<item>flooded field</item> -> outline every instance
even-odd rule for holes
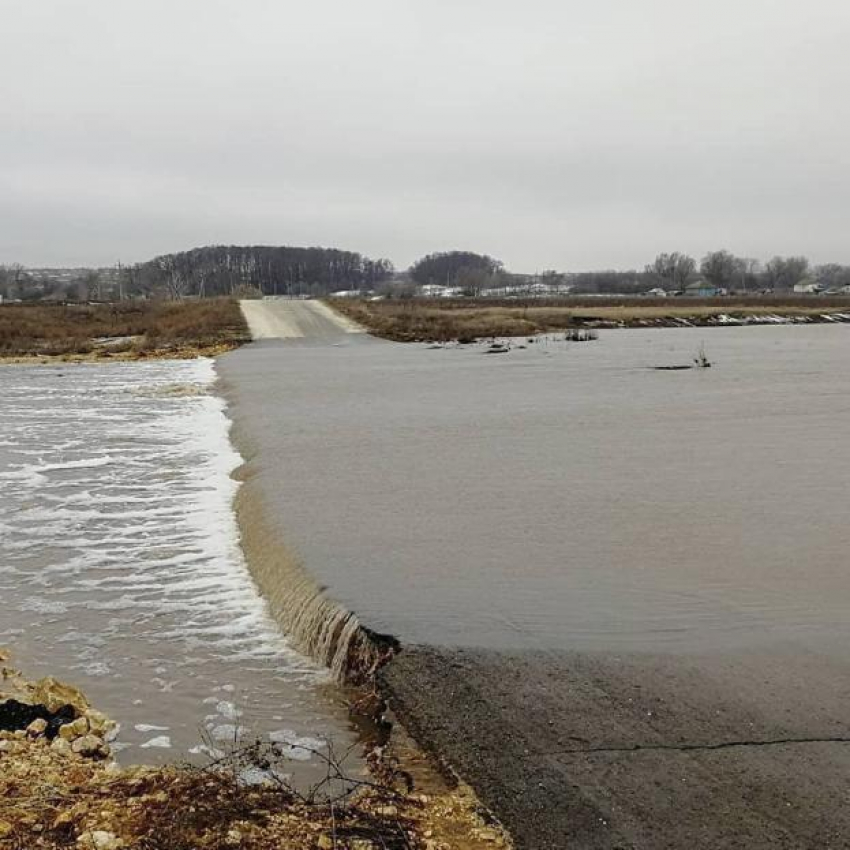
[[[597,341],[527,343],[525,348],[488,356],[485,346],[432,348],[349,338],[330,344],[265,342],[227,355],[220,363],[226,392],[233,401],[238,436],[258,457],[249,465],[287,541],[331,595],[356,612],[366,625],[416,643],[503,648],[629,649],[651,651],[719,649],[787,639],[847,640],[850,587],[847,491],[850,467],[846,436],[850,422],[850,330],[844,326],[602,331]],[[713,368],[656,372],[654,367],[690,364],[703,343]]]
[[[328,691],[328,674],[294,651],[270,618],[243,561],[232,505],[236,484],[229,475],[242,461],[230,445],[223,401],[211,392],[216,373],[210,360],[100,365],[18,366],[0,368],[0,489],[0,641],[29,676],[55,675],[82,688],[96,705],[122,723],[117,745],[122,761],[150,763],[188,759],[201,760],[239,739],[259,736],[290,743],[294,776],[307,782],[323,773],[307,749],[322,748],[329,737],[343,750],[355,739],[344,712]]]

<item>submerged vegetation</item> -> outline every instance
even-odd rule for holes
[[[743,297],[670,299],[664,298],[607,298],[585,297],[518,299],[431,298],[361,299],[336,298],[331,303],[334,308],[378,336],[398,341],[442,342],[455,340],[466,341],[489,337],[516,337],[582,328],[729,325],[781,321],[850,321],[850,297],[820,297],[814,302],[810,297],[786,296],[751,298]]]
[[[74,355],[96,357],[192,356],[217,353],[235,347],[248,339],[248,332],[237,301],[229,298],[171,301],[152,300],[127,301],[110,304],[52,304],[42,303],[8,304],[0,307],[0,358]]]

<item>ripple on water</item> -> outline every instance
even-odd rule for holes
[[[192,757],[202,760],[236,737],[279,735],[282,706],[292,741],[304,740],[322,746],[327,737],[354,738],[341,710],[322,694],[329,675],[293,650],[271,620],[244,564],[231,503],[238,485],[230,474],[242,461],[230,445],[223,401],[210,391],[216,378],[212,360],[81,366],[59,372],[42,366],[0,369],[4,403],[0,411],[0,431],[13,436],[0,442],[0,485],[4,493],[0,527],[4,558],[0,566],[1,640],[13,645],[18,663],[37,674],[57,674],[76,683],[123,724],[121,759],[151,762]],[[311,753],[292,747],[296,762]],[[211,731],[217,746],[201,743]]]

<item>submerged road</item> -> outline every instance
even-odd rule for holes
[[[850,631],[845,494],[850,460],[838,437],[850,411],[845,328],[717,329],[705,336],[718,365],[710,374],[661,375],[635,365],[679,360],[702,340],[689,331],[612,332],[597,343],[487,357],[478,348],[431,350],[353,336],[342,324],[310,332],[311,302],[291,302],[279,340],[245,347],[219,360],[237,427],[256,451],[247,467],[280,531],[329,594],[357,613],[365,624],[397,635],[405,649],[381,675],[394,710],[420,742],[448,761],[507,826],[520,850],[650,850],[706,848],[809,850],[850,847]]]

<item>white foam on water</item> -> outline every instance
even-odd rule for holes
[[[243,461],[230,442],[225,403],[211,391],[216,377],[213,360],[82,366],[60,382],[51,373],[27,368],[2,373],[4,406],[0,411],[3,455],[0,459],[0,520],[4,557],[0,572],[10,582],[0,586],[5,635],[23,635],[22,644],[46,653],[96,695],[99,681],[123,678],[144,689],[127,692],[125,736],[133,746],[152,750],[174,747],[193,754],[200,718],[190,712],[202,702],[214,704],[220,724],[212,724],[214,739],[233,740],[244,712],[255,720],[258,699],[273,685],[307,693],[330,675],[294,651],[273,622],[245,564],[232,505],[239,483],[231,475]],[[169,721],[136,722],[142,704],[163,708]],[[211,692],[231,694],[239,690],[239,701],[204,695]],[[147,733],[171,732],[145,740]]]
[[[286,745],[285,756],[297,761],[306,761],[312,759],[315,753],[324,751],[328,743],[315,737],[297,735],[296,731],[289,729],[285,729],[269,732],[269,738],[270,742]]]
[[[70,461],[63,463],[47,464],[35,470],[39,473],[44,473],[56,471],[97,468],[111,464],[113,461],[112,457],[108,456],[87,458],[75,461]]]
[[[210,734],[214,740],[224,742],[229,741],[234,742],[238,741],[242,730],[240,726],[233,724],[221,724],[210,727]]]
[[[34,466],[24,466],[12,470],[0,473],[0,481],[7,481],[31,488],[37,488],[47,480],[45,476],[38,471],[38,467]]]
[[[102,662],[94,662],[89,664],[79,665],[80,669],[84,670],[87,675],[94,677],[102,677],[111,675],[113,671],[109,664]]]
[[[237,720],[243,715],[243,711],[239,709],[231,702],[222,701],[217,703],[216,708],[217,713],[226,719],[233,720]]]
[[[224,751],[207,745],[197,745],[189,748],[189,753],[195,755],[205,754],[214,759],[222,759],[226,755]]]
[[[68,606],[60,601],[52,601],[34,597],[22,600],[18,605],[19,609],[23,611],[28,611],[45,614],[60,614],[68,611]]]
[[[171,741],[170,736],[163,735],[152,738],[139,745],[141,749],[158,748],[167,749],[171,749]]]

